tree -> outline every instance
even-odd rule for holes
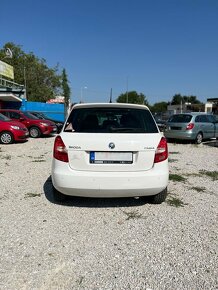
[[[131,92],[127,92],[120,95],[116,100],[119,103],[126,103],[139,104],[143,104],[148,106],[149,104],[147,100],[145,95],[141,93],[139,94],[135,91],[129,91]]]
[[[180,94],[175,94],[172,99],[171,104],[173,105],[177,105],[182,103],[180,102],[184,103],[199,104],[203,103],[199,101],[196,96],[183,96]]]
[[[176,105],[181,103],[183,96],[182,98],[181,94],[175,94],[172,99],[171,104],[172,105]]]
[[[70,97],[71,91],[70,93],[70,88],[68,84],[68,80],[67,76],[66,71],[67,70],[63,69],[62,74],[62,85],[63,93],[65,104],[65,116],[67,115],[67,111],[69,107]]]
[[[159,102],[157,103],[156,103],[152,106],[150,108],[153,114],[154,113],[166,112],[167,110],[168,103],[166,102]]]
[[[25,53],[20,45],[16,45],[11,42],[6,43],[0,51],[0,59],[6,62],[14,67],[15,82],[22,85],[26,84],[26,94],[29,101],[40,101],[44,102],[52,98],[60,91],[61,87],[61,77],[58,73],[58,65],[53,68],[49,68],[46,63],[46,59],[40,59],[33,54],[33,52]],[[4,60],[5,52],[5,48],[9,48],[13,53],[13,57],[9,59],[8,58]]]

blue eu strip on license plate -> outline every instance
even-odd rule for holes
[[[94,163],[95,161],[95,152],[90,152],[90,163]]]

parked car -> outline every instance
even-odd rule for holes
[[[213,138],[218,138],[218,122],[213,115],[205,113],[195,112],[190,113],[176,114],[169,118],[164,134],[167,139],[173,139],[188,140],[195,141],[199,145],[203,140]]]
[[[163,132],[166,128],[166,122],[168,122],[156,116],[154,116],[156,122],[160,131]]]
[[[64,123],[64,122],[57,120],[54,119],[49,117],[43,113],[42,112],[30,111],[28,112],[35,116],[39,119],[44,119],[52,121],[57,127],[57,133],[60,133],[63,127]]]
[[[160,203],[164,201],[167,195],[168,175],[168,152],[166,139],[159,130],[149,110],[146,106],[129,104],[117,104],[78,104],[74,106],[69,116],[61,133],[55,139],[53,151],[52,173],[53,193],[54,199],[58,201],[63,200],[68,196],[105,197],[109,198],[118,197],[131,197],[150,196],[152,203]]]
[[[27,112],[18,110],[8,109],[1,109],[0,112],[9,118],[13,120],[18,121],[22,123],[27,127],[29,131],[29,135],[33,138],[37,138],[41,136],[42,135],[49,135],[57,132],[57,128],[55,124],[49,120],[45,120],[39,119],[31,114]]]
[[[29,133],[27,128],[22,123],[14,121],[8,118],[4,115],[0,113],[0,143],[5,144],[10,144],[16,141],[25,141],[29,137]]]

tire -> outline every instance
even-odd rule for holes
[[[30,137],[35,138],[39,138],[41,136],[41,132],[39,128],[37,127],[32,127],[29,129],[29,133]]]
[[[164,190],[159,193],[155,195],[150,197],[150,202],[153,204],[160,204],[165,201],[165,200],[167,196],[167,188],[164,189]]]
[[[52,184],[52,192],[54,201],[59,202],[65,201],[67,198],[67,196],[58,191]]]
[[[14,138],[13,134],[7,131],[3,132],[0,134],[0,143],[5,144],[10,144],[14,142]]]
[[[201,144],[203,140],[203,134],[200,132],[199,132],[196,137],[195,142],[197,144]]]

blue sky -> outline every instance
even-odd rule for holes
[[[56,0],[1,0],[0,35],[0,48],[8,41],[21,45],[23,50],[27,53],[31,51],[40,58],[45,58],[49,67],[53,67],[58,63],[61,70],[66,69],[72,92],[72,102],[79,102],[82,94],[83,100],[87,102],[108,102],[111,87],[113,91],[113,99],[123,92],[134,90],[145,95],[150,104],[162,101],[170,101],[173,95],[177,93],[184,95],[195,95],[202,101],[206,101],[206,98],[218,97],[218,0],[64,0],[60,1]]]

